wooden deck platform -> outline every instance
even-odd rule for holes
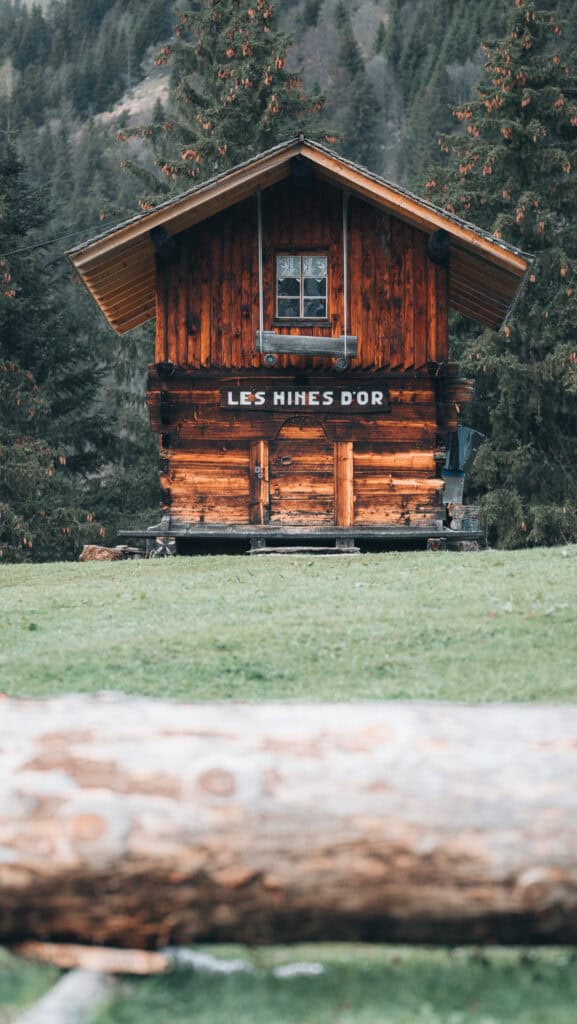
[[[253,549],[271,546],[309,545],[313,544],[325,546],[332,544],[339,547],[361,547],[365,544],[393,547],[397,544],[426,544],[430,540],[445,541],[450,544],[465,541],[484,543],[485,537],[481,530],[453,530],[446,528],[376,527],[354,527],[350,528],[324,527],[281,528],[274,526],[207,525],[203,524],[175,525],[161,523],[147,529],[121,530],[118,534],[119,539],[144,540],[183,550],[189,544],[209,546],[213,544],[233,543],[244,544]]]

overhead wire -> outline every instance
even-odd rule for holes
[[[55,243],[65,238],[80,234],[89,236],[93,232],[97,230],[96,228],[78,229],[76,229],[47,240],[6,252],[0,253],[0,259],[6,258],[35,250]],[[102,222],[97,226],[101,229],[106,226],[117,222],[117,218],[113,218]]]

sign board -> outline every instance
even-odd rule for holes
[[[292,411],[316,413],[355,413],[361,415],[368,413],[381,413],[390,411],[390,401],[388,389],[385,385],[372,381],[366,385],[323,387],[273,386],[260,386],[252,388],[227,388],[221,390],[221,408],[238,411],[272,411],[277,412]]]

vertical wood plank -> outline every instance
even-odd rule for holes
[[[449,305],[448,298],[449,268],[440,266],[435,266],[436,276],[437,316],[437,354],[436,359],[440,362],[446,362],[449,357]]]
[[[349,527],[354,524],[354,498],[353,475],[353,442],[336,442],[334,446],[335,481],[335,502],[336,526]]]
[[[156,324],[155,357],[155,362],[164,362],[169,358],[168,351],[167,326],[168,301],[167,290],[167,281],[168,277],[166,269],[160,259],[156,255],[155,259],[156,265]]]
[[[427,341],[428,331],[427,314],[428,310],[427,291],[427,268],[428,258],[426,252],[427,240],[425,235],[420,232],[412,232],[414,243],[414,343],[414,366],[418,370],[427,364]]]
[[[250,524],[263,525],[268,521],[268,508],[270,499],[269,492],[269,446],[267,441],[261,440],[250,445]]]
[[[233,285],[232,276],[232,224],[233,210],[227,210],[222,216],[222,261],[221,280],[222,284],[221,313],[220,325],[222,329],[221,342],[221,366],[226,367],[232,366],[232,289]]]
[[[279,208],[279,196],[269,194],[267,203],[263,203],[263,249],[264,325],[268,330],[276,313],[276,258],[278,250],[286,247],[286,242],[282,232],[282,220],[285,207],[282,201]],[[288,356],[280,356],[278,367],[286,367]],[[256,289],[258,294],[258,260],[257,258],[256,275]],[[257,327],[258,325],[258,307],[257,309]]]
[[[179,361],[180,365],[188,365],[188,353],[189,343],[187,325],[188,302],[190,290],[190,236],[182,235],[179,240],[179,248],[180,252],[178,264],[179,273],[178,296],[178,339]]]
[[[279,201],[270,209],[270,277],[265,277],[265,288],[270,301],[270,319],[274,318],[276,314],[276,256],[279,250],[290,249],[292,240],[293,213],[292,206],[292,191],[288,187],[288,182],[282,182],[279,187]],[[299,361],[298,357],[292,357],[284,354],[279,357],[279,367],[283,369],[290,367],[297,368]],[[291,334],[292,330],[288,328],[276,328],[281,333]]]
[[[415,242],[413,230],[404,226],[403,279],[404,284],[403,291],[403,346],[404,350],[403,363],[406,370],[414,365],[415,357],[414,346],[415,336],[415,290],[414,269],[415,259],[414,246]]]
[[[256,337],[259,325],[259,302],[258,245],[258,226],[257,200],[255,196],[253,203],[254,229],[251,241],[252,256],[251,299],[251,336],[247,366],[257,367],[261,365],[261,359],[257,351]],[[263,212],[263,225],[264,247],[266,251],[268,240],[269,210],[268,193],[264,193],[262,202]],[[267,323],[266,316],[267,311],[265,305],[265,328]]]
[[[198,227],[184,235],[185,261],[185,276],[183,284],[185,300],[184,305],[184,311],[186,342],[186,365],[197,368],[200,363],[201,303],[201,272],[198,260],[198,253],[200,234]]]
[[[363,203],[361,227],[362,291],[361,295],[364,321],[364,340],[362,362],[363,367],[367,369],[373,368],[375,363],[377,336],[376,284],[377,268],[376,252],[377,244],[376,221],[376,211]]]
[[[309,217],[311,228],[311,244],[315,247],[321,248],[326,248],[328,244],[329,234],[329,210],[331,205],[330,201],[332,196],[329,190],[324,196],[319,182],[315,180],[312,187]]]
[[[242,240],[241,244],[242,252],[241,302],[242,310],[241,345],[241,366],[246,367],[251,367],[255,344],[255,328],[253,320],[254,314],[253,305],[254,301],[253,286],[257,244],[256,237],[256,227],[255,200],[250,199],[243,206],[243,212],[240,227]]]
[[[199,243],[197,258],[200,263],[200,365],[206,367],[210,366],[211,356],[211,296],[212,260],[210,242],[210,229],[203,223],[198,239]]]
[[[360,201],[351,199],[349,206],[349,246],[348,305],[349,309],[348,326],[348,333],[357,336],[358,340],[357,358],[353,365],[364,366],[365,342],[365,318],[363,314],[362,277],[362,261],[363,241],[361,235],[361,222],[362,214]]]
[[[333,337],[341,336],[343,332],[343,262],[342,239],[342,218],[340,214],[340,209],[335,202],[330,213],[327,233],[329,250],[328,261],[328,289],[329,313],[332,324],[331,332]],[[340,203],[341,193],[334,191]]]
[[[182,321],[182,312],[184,304],[182,292],[183,276],[183,250],[182,237],[176,236],[177,254],[170,268],[170,307],[169,328],[171,339],[171,346],[173,354],[169,357],[179,366],[186,365],[186,342],[185,325]]]
[[[390,215],[380,211],[377,215],[378,240],[376,272],[376,293],[377,311],[376,327],[378,338],[375,359],[375,367],[382,368],[390,366],[390,354],[392,323],[391,264],[391,226]]]
[[[242,330],[243,326],[242,311],[242,248],[243,206],[235,208],[231,211],[231,229],[232,233],[231,244],[231,302],[230,306],[231,328],[231,367],[240,368],[242,361]]]
[[[210,245],[211,251],[211,267],[212,271],[210,284],[211,290],[211,364],[219,368],[223,366],[222,353],[223,349],[222,342],[222,278],[223,256],[222,219],[219,215],[211,221]]]
[[[427,296],[427,359],[433,361],[437,361],[438,342],[437,341],[438,330],[437,317],[437,297],[436,292],[437,288],[436,271],[435,265],[427,257],[426,262]]]
[[[403,365],[404,354],[403,343],[403,252],[404,238],[403,225],[394,217],[391,221],[391,320],[390,343],[390,364],[392,369],[396,369]]]

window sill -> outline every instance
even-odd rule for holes
[[[275,318],[272,322],[272,327],[276,328],[280,328],[284,327],[289,328],[299,327],[314,328],[332,328],[332,321],[329,319],[320,319],[282,318],[284,319]]]

